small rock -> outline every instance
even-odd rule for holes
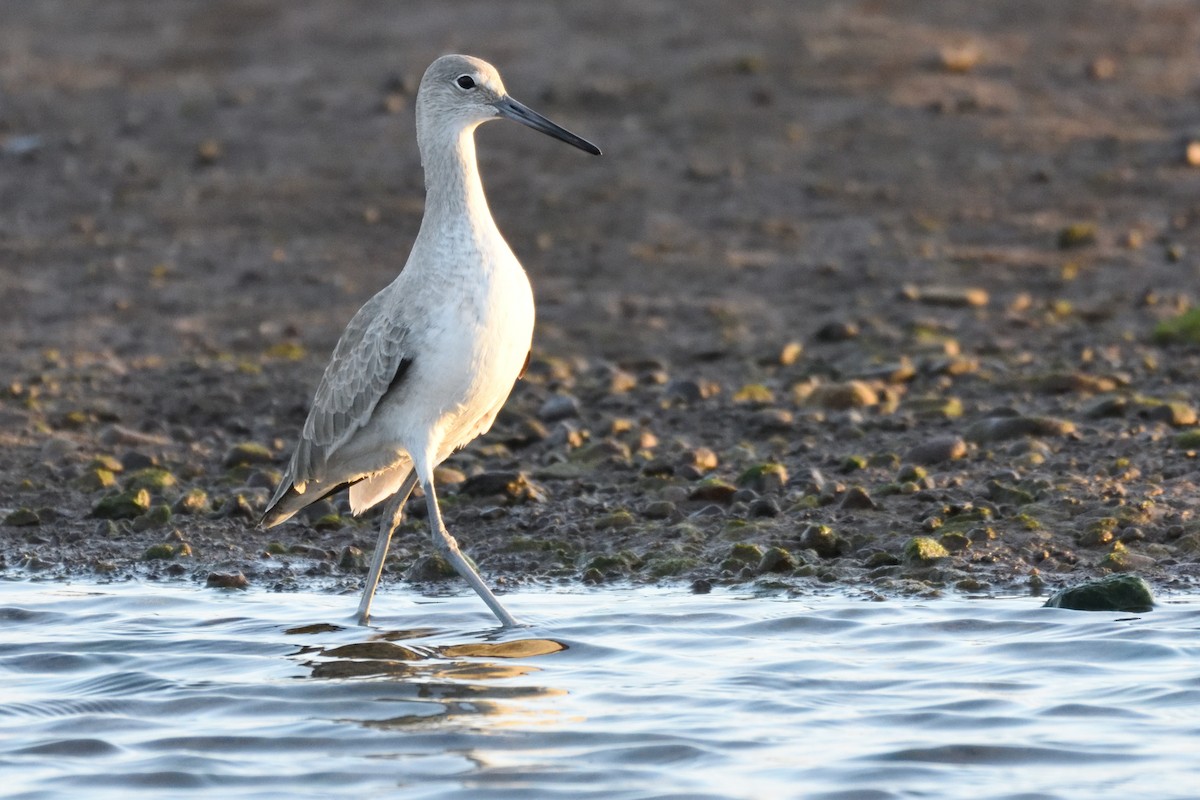
[[[677,507],[675,503],[667,500],[659,500],[648,503],[642,510],[642,514],[645,518],[658,520],[672,518],[677,512]]]
[[[1173,427],[1182,427],[1196,424],[1199,418],[1195,409],[1188,404],[1180,401],[1168,401],[1149,408],[1146,413],[1146,417],[1151,420],[1164,422]]]
[[[1059,591],[1048,599],[1043,607],[1060,608],[1089,611],[1116,611],[1142,613],[1152,611],[1154,604],[1152,591],[1144,579],[1135,575],[1115,575]]]
[[[864,488],[857,486],[852,486],[843,495],[839,507],[843,510],[856,510],[877,509],[878,505]]]
[[[461,486],[460,493],[469,496],[487,497],[500,495],[512,502],[538,501],[544,496],[544,492],[528,480],[524,473],[508,471],[492,471],[469,477]]]
[[[955,419],[961,417],[964,409],[961,399],[954,397],[937,397],[914,397],[906,399],[902,408],[906,411],[912,413],[915,418],[923,420],[944,419]]]
[[[720,392],[720,386],[711,381],[703,380],[677,379],[669,382],[664,388],[664,395],[669,400],[681,402],[685,404],[694,403],[714,396]]]
[[[809,396],[809,403],[824,408],[835,410],[842,410],[872,406],[879,403],[878,393],[865,382],[853,380],[842,383],[833,383],[818,385]]]
[[[618,510],[598,517],[594,520],[593,525],[596,530],[621,529],[628,528],[635,524],[636,520],[630,512],[623,510]]]
[[[579,400],[570,394],[556,394],[549,397],[539,408],[538,417],[545,422],[552,422],[579,417],[581,408]]]
[[[234,573],[219,573],[213,572],[208,575],[206,581],[206,587],[211,588],[238,590],[243,590],[249,588],[249,582],[245,575],[241,571]]]
[[[989,301],[989,293],[983,288],[964,288],[945,286],[928,286],[920,287],[913,285],[907,285],[902,290],[902,295],[905,299],[930,305],[952,307],[982,307],[987,305]]]
[[[831,321],[820,327],[814,334],[814,340],[821,342],[839,342],[846,341],[856,338],[860,335],[860,329],[855,323],[847,321]]]
[[[966,456],[968,451],[967,446],[962,437],[954,435],[935,436],[916,445],[905,454],[903,460],[912,464],[921,465],[931,465],[962,458]]]
[[[777,517],[781,512],[780,506],[774,498],[767,497],[756,499],[750,502],[748,509],[748,515],[753,518],[766,518]]]
[[[1075,425],[1069,421],[1048,417],[1005,416],[985,418],[970,425],[963,435],[966,440],[981,443],[995,442],[1023,436],[1063,436],[1075,432]]]
[[[177,514],[199,514],[206,510],[208,506],[208,498],[207,494],[204,490],[197,487],[190,489],[181,496],[178,499],[172,507],[172,511]]]
[[[760,493],[778,492],[787,484],[789,477],[784,465],[777,463],[763,463],[751,467],[742,472],[737,481],[740,486],[746,487]]]
[[[166,543],[158,543],[150,546],[143,552],[143,560],[170,560],[175,558],[177,554],[176,546]]]
[[[770,547],[763,555],[757,567],[758,574],[773,573],[784,573],[796,570],[797,562],[794,556],[784,548],[778,547]]]
[[[342,550],[339,556],[338,568],[348,571],[362,572],[366,570],[367,566],[366,556],[362,549],[352,545],[348,545]]]
[[[799,546],[803,549],[809,549],[815,551],[821,558],[833,558],[844,554],[848,548],[847,542],[827,526],[814,524],[806,527],[799,537]]]
[[[1100,566],[1115,572],[1126,572],[1141,571],[1153,569],[1156,565],[1155,559],[1143,554],[1131,552],[1121,541],[1113,543],[1113,549],[1100,561]]]
[[[1095,224],[1084,222],[1069,225],[1060,230],[1058,237],[1058,245],[1060,249],[1069,249],[1095,244],[1097,237]]]
[[[950,553],[940,542],[928,537],[919,536],[910,538],[904,548],[904,561],[910,565],[917,566],[928,566],[942,559],[949,557]]]
[[[141,489],[145,489],[154,493],[160,493],[163,489],[175,486],[178,481],[172,473],[164,469],[155,467],[147,467],[137,470],[130,475],[124,480],[126,491],[135,491]]]
[[[112,471],[96,467],[87,470],[74,481],[74,485],[81,490],[89,492],[112,488],[116,485],[115,475]]]
[[[1003,484],[993,479],[987,481],[985,485],[985,493],[988,499],[996,503],[1005,503],[1013,505],[1024,505],[1034,502],[1035,497],[1029,492],[1016,487]]]
[[[103,519],[132,519],[145,513],[150,507],[150,496],[148,491],[144,489],[107,496],[99,501],[93,509],[92,516]]]
[[[405,574],[406,580],[414,582],[426,582],[437,581],[455,577],[457,574],[451,565],[440,555],[426,555],[418,558],[410,567]]]
[[[223,461],[223,467],[229,467],[269,463],[274,462],[274,456],[271,450],[263,445],[250,442],[236,444],[226,452]]]
[[[19,527],[37,526],[41,523],[41,519],[37,512],[32,509],[26,507],[22,507],[10,512],[4,519],[3,524],[8,526]]]
[[[700,482],[689,494],[688,500],[714,502],[729,504],[737,490],[736,486],[726,481],[716,478],[707,478]]]

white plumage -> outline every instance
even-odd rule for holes
[[[433,469],[455,451],[489,429],[528,359],[534,324],[534,302],[527,276],[492,220],[476,165],[474,130],[481,123],[504,115],[598,155],[600,150],[508,97],[496,69],[482,60],[452,54],[438,59],[426,70],[417,95],[416,122],[427,192],[424,218],[406,265],[394,281],[365,303],[348,324],[325,371],[290,464],[262,519],[264,527],[280,524],[307,505],[349,484],[350,508],[357,515],[391,496],[358,613],[365,623],[390,539],[409,494],[418,481],[425,492],[433,538],[449,561],[487,603],[504,625],[516,624],[460,552],[443,525],[432,480]]]

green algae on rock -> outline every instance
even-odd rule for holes
[[[925,566],[935,563],[940,560],[949,557],[950,553],[941,543],[929,537],[917,536],[910,539],[904,547],[904,561],[910,565]]]
[[[1132,573],[1111,576],[1058,591],[1047,600],[1043,607],[1093,611],[1147,612],[1152,610],[1154,603],[1151,588],[1143,578]]]
[[[144,488],[107,496],[99,501],[93,509],[92,516],[103,519],[130,519],[140,516],[150,509],[150,493]]]

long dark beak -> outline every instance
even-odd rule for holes
[[[565,142],[594,155],[601,155],[600,149],[591,143],[558,125],[519,102],[506,95],[498,100],[494,104],[501,116],[506,117]]]

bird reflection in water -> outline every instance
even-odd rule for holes
[[[295,654],[310,671],[309,677],[324,680],[383,680],[400,692],[390,701],[421,703],[414,713],[357,722],[373,729],[441,723],[462,715],[493,717],[491,725],[503,717],[511,724],[535,724],[556,721],[558,716],[549,710],[513,704],[514,700],[532,700],[566,695],[566,691],[542,686],[500,683],[538,673],[541,669],[529,663],[505,663],[550,655],[568,649],[566,644],[550,639],[531,638],[499,642],[470,642],[459,644],[415,644],[436,632],[430,629],[383,632],[369,641],[330,646],[304,645]],[[315,625],[289,629],[288,634],[319,634],[338,630],[335,626]]]

